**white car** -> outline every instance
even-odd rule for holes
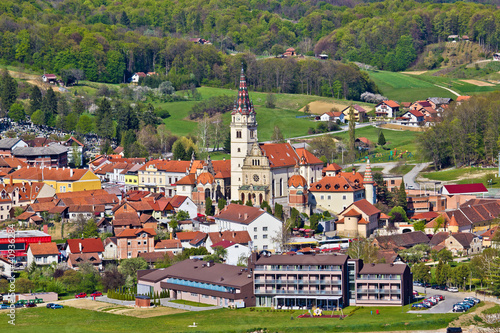
[[[449,287],[448,290],[450,292],[458,292],[458,288],[456,287]]]

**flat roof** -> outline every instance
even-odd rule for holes
[[[38,230],[23,230],[17,231],[16,229],[14,237],[16,238],[31,237],[50,237],[50,235]],[[12,233],[5,231],[7,230],[3,230],[1,231],[0,232],[0,239],[6,238],[10,238],[12,237]]]
[[[315,255],[280,255],[262,256],[256,261],[255,265],[342,265],[347,262],[348,256],[346,255],[322,254]]]

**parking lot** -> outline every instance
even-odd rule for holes
[[[434,306],[426,310],[416,310],[408,311],[411,313],[452,313],[452,309],[454,304],[459,302],[463,300],[467,295],[463,293],[458,292],[456,293],[440,290],[431,289],[429,286],[426,290],[426,298],[435,295],[441,295],[445,297],[445,300],[440,302]],[[424,293],[424,287],[413,286],[413,290],[417,291],[421,294]]]

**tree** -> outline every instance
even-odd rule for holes
[[[451,268],[448,264],[444,263],[440,260],[435,271],[435,280],[438,285],[445,285],[450,277],[451,272]]]
[[[323,135],[318,137],[314,137],[309,143],[311,152],[319,158],[324,156],[328,159],[333,159],[336,152],[336,143],[332,136],[328,135]]]
[[[98,108],[95,115],[95,119],[96,129],[100,135],[104,137],[109,138],[113,135],[114,129],[112,117],[111,106],[107,98],[103,98],[99,104]]]
[[[121,24],[128,27],[130,23],[130,21],[125,11],[122,11],[120,18],[120,24]]]
[[[423,263],[418,263],[413,266],[411,270],[412,270],[413,276],[415,281],[425,282],[426,283],[430,283],[432,279],[432,276],[430,271],[430,267],[429,267]]]
[[[173,159],[176,160],[185,160],[189,157],[186,156],[186,151],[184,146],[181,140],[180,139],[174,142],[172,149],[173,151]]]
[[[266,107],[272,109],[274,109],[276,106],[276,96],[273,94],[267,94],[266,101]]]
[[[425,220],[419,220],[415,222],[414,221],[413,226],[415,231],[425,231]]]
[[[373,172],[373,179],[376,184],[377,184],[376,191],[377,203],[380,203],[384,205],[387,205],[392,202],[392,193],[387,190],[386,182],[385,181],[381,172]]]
[[[381,129],[378,139],[378,145],[383,146],[386,144],[385,136],[384,135],[382,130]]]
[[[97,237],[99,233],[98,230],[97,225],[94,219],[89,219],[86,223],[84,228],[83,231],[83,237],[88,238],[90,238]]]
[[[394,204],[396,205],[394,206],[400,206],[405,212],[407,209],[407,199],[405,185],[404,181],[402,181],[399,188],[396,193],[395,200]]]
[[[43,112],[44,116],[44,124],[50,126],[54,126],[55,124],[55,116],[57,112],[57,108],[58,102],[57,97],[52,89],[53,88],[49,88],[46,93],[44,97],[42,98],[41,111]]]
[[[227,202],[224,198],[220,197],[222,198],[219,198],[218,202],[218,206],[219,212],[223,210],[227,203]]]
[[[10,108],[10,110],[8,113],[8,114],[12,121],[16,122],[23,121],[25,120],[26,116],[25,111],[23,105],[18,103],[14,103]]]
[[[394,222],[409,222],[406,212],[403,208],[399,206],[396,206],[392,208],[388,215],[391,217],[391,221]]]
[[[17,89],[18,85],[14,78],[11,77],[7,69],[3,69],[2,74],[1,92],[0,96],[1,100],[2,115],[6,115],[10,109],[10,108],[15,102],[18,96],[18,92]]]
[[[444,225],[445,224],[445,220],[443,215],[439,215],[434,221],[435,226],[434,226],[433,230],[434,234],[438,232]]]
[[[445,263],[451,262],[453,259],[453,255],[451,251],[445,248],[441,250],[440,250],[437,255],[438,260]]]
[[[144,258],[140,257],[136,257],[138,258],[123,259],[120,263],[119,268],[118,266],[119,271],[125,278],[130,277],[132,278],[135,283],[137,283],[137,271],[139,270],[143,270],[148,268],[148,265]]]
[[[30,104],[28,109],[27,110],[28,115],[32,116],[31,115],[38,110],[41,109],[42,97],[41,91],[37,85],[33,85],[30,90]]]
[[[311,112],[309,104],[305,104],[307,105],[304,107],[304,113],[305,115],[309,115]]]
[[[283,206],[277,203],[276,202],[274,209],[275,207],[275,211],[274,216],[280,220],[283,221]]]
[[[205,215],[208,216],[212,216],[213,214],[213,203],[210,197],[207,197],[205,201]]]
[[[253,204],[251,200],[252,199],[248,199],[245,203],[246,206],[253,207]]]
[[[210,255],[205,256],[203,259],[203,260],[208,261],[213,261],[217,263],[221,263],[225,261],[227,256],[227,250],[221,246],[216,246],[214,249],[214,253]]]
[[[362,259],[366,264],[370,263],[374,263],[377,261],[377,257],[378,249],[373,245],[369,239],[360,238],[349,243],[349,247],[347,253],[351,258],[356,259]]]
[[[31,120],[33,124],[38,125],[45,125],[45,116],[42,110],[36,110],[31,116]]]
[[[285,141],[285,140],[281,131],[279,127],[275,125],[272,136],[271,137],[271,141],[274,143],[284,143]]]
[[[101,281],[103,287],[103,291],[105,292],[109,290],[113,290],[118,288],[124,285],[125,281],[125,279],[118,269],[117,266],[112,265],[108,265],[105,270],[102,276]]]
[[[72,111],[78,115],[81,115],[84,111],[85,113],[85,107],[83,103],[80,98],[76,98],[73,103],[72,107]]]
[[[82,114],[84,115],[81,115],[78,121],[76,126],[76,130],[78,133],[85,134],[92,133],[94,130],[94,123],[93,118],[86,114]]]

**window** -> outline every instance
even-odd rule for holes
[[[136,242],[139,244],[137,245],[141,245],[141,242],[140,241]]]
[[[132,256],[132,252],[128,252],[127,255],[128,258],[131,258]]]
[[[255,227],[254,228],[254,232],[255,232],[259,231],[257,229],[259,228]]]
[[[237,152],[241,152],[241,149],[239,148],[238,147]]]
[[[267,250],[268,248],[267,244],[266,246],[265,244],[263,247],[263,250]]]
[[[127,245],[130,246],[131,244],[130,240],[129,242],[128,240]]]
[[[242,138],[242,134],[241,131],[236,131],[236,138]]]
[[[68,188],[71,188],[71,185],[73,184],[68,184]]]
[[[256,246],[254,246],[254,251],[257,251],[258,249],[258,247]]]
[[[268,231],[268,227],[263,227],[263,231]]]
[[[191,296],[198,296],[198,294],[196,293],[191,293]]]
[[[346,200],[346,196],[344,194],[343,199],[344,200]]]
[[[391,185],[394,185],[395,184],[395,180],[391,180]]]
[[[266,235],[265,233],[263,236],[263,239],[267,239],[268,237],[267,233]]]
[[[254,235],[254,239],[257,239],[258,236],[256,235]]]
[[[146,240],[142,243],[145,245],[147,245],[147,241]]]
[[[320,200],[324,200],[324,196],[322,194],[320,198],[322,199]]]
[[[329,194],[328,196],[328,200],[331,200],[331,196]]]

